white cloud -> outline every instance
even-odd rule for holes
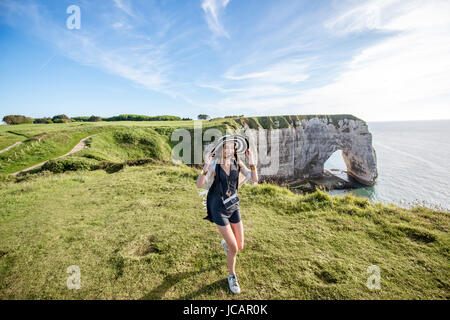
[[[370,120],[397,120],[408,119],[412,120],[442,118],[450,118],[450,58],[450,21],[448,17],[450,10],[450,1],[391,1],[371,2],[356,8],[338,17],[331,25],[335,28],[339,25],[343,28],[336,30],[337,34],[358,32],[370,25],[367,21],[373,21],[373,17],[366,14],[366,22],[361,19],[360,12],[375,12],[379,17],[378,23],[373,25],[377,30],[397,33],[380,42],[367,48],[353,58],[347,69],[331,84],[304,92],[299,98],[299,103],[326,112],[353,113]],[[377,10],[369,11],[368,7],[372,7],[379,3]]]
[[[294,84],[308,79],[308,75],[306,72],[307,64],[300,60],[296,59],[287,59],[273,64],[259,71],[252,72],[236,75],[236,66],[227,71],[224,76],[226,79],[233,80],[254,80],[263,83],[283,83]]]
[[[172,97],[181,97],[187,101],[180,93],[176,92],[179,82],[169,79],[176,68],[175,63],[168,58],[168,51],[173,52],[171,43],[172,39],[157,43],[144,32],[139,32],[133,23],[140,23],[133,19],[127,20],[125,14],[130,15],[134,14],[128,2],[124,0],[114,0],[115,5],[123,12],[119,17],[106,15],[102,23],[94,28],[82,28],[74,32],[65,28],[65,24],[61,24],[54,20],[46,7],[33,1],[23,3],[12,1],[0,2],[0,19],[11,25],[31,33],[37,38],[46,42],[60,54],[69,58],[83,65],[87,65],[113,75],[119,76],[147,89],[166,94]],[[162,25],[166,22],[164,17],[160,17]],[[44,68],[49,62],[46,62],[40,69]],[[111,41],[110,33],[115,41]]]
[[[368,2],[356,7],[350,8],[327,21],[324,26],[333,35],[341,37],[372,30],[385,33],[384,38],[360,51],[348,62],[343,65],[341,73],[328,84],[308,89],[303,89],[290,80],[307,80],[307,66],[286,60],[277,67],[270,67],[266,69],[256,69],[251,72],[238,73],[233,70],[224,76],[230,81],[239,82],[244,91],[231,93],[217,104],[224,109],[243,109],[260,114],[268,113],[272,114],[287,113],[297,114],[314,113],[351,113],[367,120],[409,120],[450,118],[450,37],[450,1],[423,1],[376,0]]]
[[[325,23],[325,27],[335,33],[344,35],[353,32],[360,32],[379,28],[381,23],[380,10],[396,2],[398,0],[378,0],[374,1],[368,1],[361,5],[349,9],[337,16],[330,19]]]
[[[210,88],[229,96],[219,101],[217,105],[222,109],[241,110],[256,110],[259,112],[264,112],[275,111],[279,108],[283,107],[297,95],[299,83],[306,81],[309,76],[306,72],[308,64],[301,60],[294,58],[290,58],[279,62],[273,63],[267,67],[259,69],[259,72],[253,71],[248,71],[257,68],[246,65],[233,66],[224,75],[224,80],[223,84],[205,85],[200,86]]]
[[[113,28],[119,31],[127,31],[133,28],[130,24],[125,21],[116,21],[118,22],[114,22],[112,25]]]
[[[216,37],[225,37],[230,38],[227,32],[222,25],[220,21],[220,16],[230,1],[231,0],[204,0],[201,6],[204,11],[206,20],[209,28]]]
[[[127,14],[132,17],[136,16],[135,15],[132,9],[131,4],[128,0],[114,0],[114,4],[115,6],[123,11]]]

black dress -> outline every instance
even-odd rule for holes
[[[236,209],[231,211],[226,209],[222,201],[219,180],[222,185],[224,200],[228,196],[224,193],[229,189],[232,195],[238,190],[239,167],[235,159],[230,166],[230,172],[229,177],[222,168],[220,164],[216,164],[215,170],[216,174],[213,183],[208,191],[206,205],[207,203],[207,212],[208,214],[204,219],[222,226],[224,226],[230,223],[238,223],[241,219],[239,204]]]

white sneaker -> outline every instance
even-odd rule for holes
[[[237,280],[237,276],[232,274],[229,274],[228,277],[228,281],[230,290],[235,294],[239,294],[240,292],[240,288]]]
[[[228,253],[228,249],[226,245],[226,242],[223,238],[221,241],[221,245],[223,246],[226,256]]]

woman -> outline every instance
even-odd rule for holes
[[[209,170],[213,170],[212,174],[214,180],[208,192],[207,199],[208,220],[215,223],[224,239],[221,242],[226,254],[227,264],[229,272],[228,279],[229,286],[231,291],[236,294],[240,292],[240,289],[235,271],[236,256],[238,251],[242,250],[244,245],[244,234],[243,225],[241,219],[239,204],[234,205],[232,208],[226,209],[223,201],[237,193],[239,185],[239,178],[240,172],[253,182],[257,182],[258,178],[256,168],[250,150],[246,150],[246,159],[250,166],[250,170],[238,159],[236,149],[235,141],[224,141],[221,154],[220,161],[214,165],[211,161],[213,157],[213,153],[209,153],[205,160],[203,169],[197,180],[197,188],[203,187],[206,181],[206,176]]]

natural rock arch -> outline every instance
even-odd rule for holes
[[[378,175],[376,155],[372,145],[372,137],[365,122],[354,117],[342,118],[337,121],[332,116],[310,117],[298,121],[295,126],[281,129],[250,129],[246,131],[248,135],[257,141],[259,136],[264,135],[268,142],[268,151],[273,148],[271,137],[274,130],[279,134],[278,146],[279,150],[279,163],[277,171],[269,174],[264,174],[264,164],[259,169],[262,178],[279,179],[307,179],[323,175],[324,164],[335,151],[342,150],[344,160],[347,166],[347,173],[358,181],[366,185],[373,185]],[[258,150],[260,145],[258,140]]]

